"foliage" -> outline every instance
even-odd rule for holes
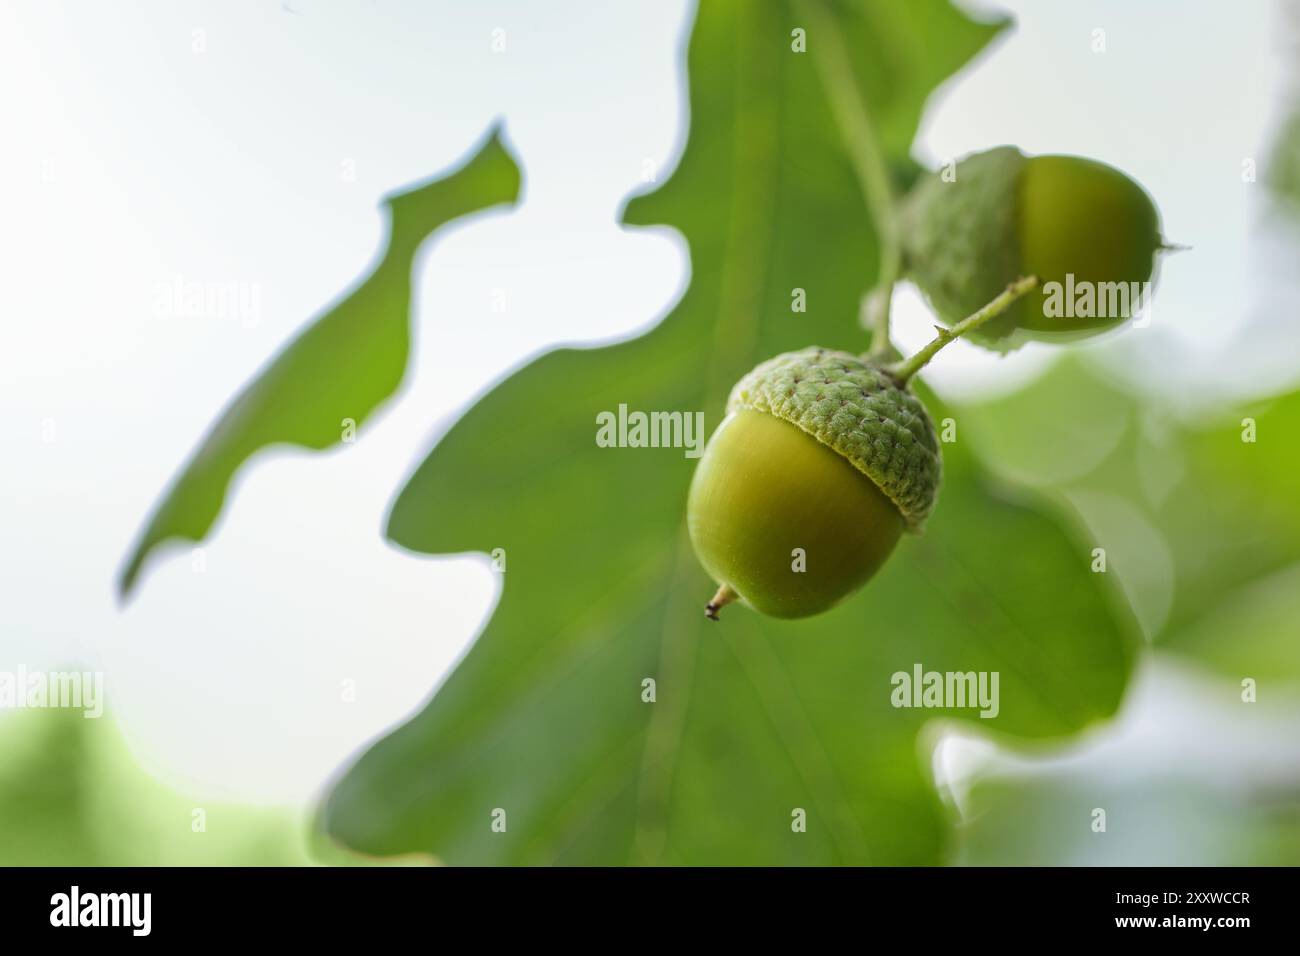
[[[392,508],[387,533],[401,546],[427,554],[503,548],[509,559],[501,601],[483,635],[423,713],[370,750],[334,790],[322,814],[328,831],[355,849],[380,854],[425,850],[453,863],[934,863],[943,858],[950,834],[916,741],[925,712],[890,706],[891,674],[914,667],[1001,672],[1003,709],[994,720],[966,717],[1009,736],[1040,739],[1069,735],[1115,711],[1135,652],[1132,630],[1079,546],[1037,502],[992,485],[962,443],[945,447],[945,485],[925,535],[907,542],[863,593],[829,614],[793,624],[741,612],[715,626],[700,613],[712,589],[685,542],[682,517],[692,462],[675,449],[598,449],[592,439],[596,414],[617,408],[703,410],[714,424],[731,382],[762,358],[813,343],[860,350],[866,339],[853,320],[860,299],[875,283],[876,237],[814,63],[822,38],[812,32],[806,55],[791,52],[788,37],[799,16],[782,4],[704,3],[694,26],[689,61],[693,131],[679,168],[665,188],[629,203],[627,223],[676,225],[690,245],[694,278],[678,308],[646,337],[604,349],[551,351],[509,379],[472,407],[414,474]],[[938,2],[835,7],[834,19],[894,156],[910,143],[926,94],[997,34]],[[790,313],[793,288],[807,289],[808,313]],[[797,807],[808,812],[808,833],[791,832]],[[491,828],[495,809],[506,811],[506,833]],[[642,700],[645,679],[655,680],[655,702]],[[948,412],[929,398],[936,420]]]

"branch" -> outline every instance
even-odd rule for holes
[[[1015,280],[998,296],[971,315],[949,328],[936,327],[938,334],[932,341],[910,357],[890,367],[887,371],[904,384],[929,362],[931,358],[950,342],[979,327],[988,321],[1004,313],[1017,300],[1038,286],[1040,280],[1035,275]]]
[[[813,59],[871,215],[880,247],[877,285],[868,301],[865,324],[872,332],[871,355],[878,356],[889,351],[889,324],[893,287],[900,275],[902,258],[896,199],[883,150],[836,26],[818,0],[804,0],[797,5],[811,26],[812,42],[821,46],[813,52]]]

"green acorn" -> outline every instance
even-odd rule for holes
[[[1143,188],[1119,170],[1098,162],[1073,156],[1028,156],[1009,145],[969,156],[958,164],[951,182],[938,174],[923,177],[907,199],[901,223],[905,272],[923,292],[942,321],[951,325],[973,312],[1019,275],[1038,275],[1041,287],[971,335],[998,349],[1015,348],[1026,340],[1057,341],[1095,335],[1131,317],[1145,306],[1157,255],[1163,247],[1157,209]]]
[[[941,458],[934,428],[926,409],[896,373],[846,352],[810,348],[778,356],[757,366],[736,384],[727,403],[727,415],[709,441],[692,480],[688,501],[688,530],[699,559],[720,586],[705,613],[714,620],[720,607],[739,599],[761,613],[784,618],[804,617],[826,610],[863,585],[886,560],[904,530],[919,531],[935,503],[941,475]]]

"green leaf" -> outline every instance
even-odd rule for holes
[[[1224,754],[1241,754],[1243,766],[1225,767],[1209,750],[1149,768],[1113,749],[1109,759],[1091,755],[1086,766],[1038,767],[1033,774],[979,782],[967,805],[960,860],[975,865],[1287,865],[1300,859],[1300,802],[1294,788],[1278,781],[1274,743],[1295,735],[1288,709],[1300,671],[1295,621],[1300,618],[1300,502],[1293,491],[1300,466],[1300,392],[1248,404],[1181,415],[1155,392],[1132,393],[1090,362],[1066,358],[1015,396],[962,410],[961,425],[985,460],[1004,474],[1032,484],[1079,509],[1094,545],[1106,549],[1109,574],[1121,582],[1157,651],[1151,660],[1193,662],[1200,684],[1173,693],[1163,686],[1157,698],[1163,708],[1191,705],[1214,712],[1204,726],[1185,726],[1171,748],[1204,738]],[[1095,808],[1107,811],[1108,832],[1094,834],[1090,825]],[[1253,679],[1258,702],[1243,703],[1243,679]],[[1128,722],[1151,738],[1142,715]],[[1239,707],[1237,720],[1215,721]]]
[[[0,764],[0,866],[311,865],[308,843],[310,832],[298,812],[195,799],[160,783],[134,761],[111,718],[88,719],[77,709],[24,710],[0,716],[0,750],[6,757]],[[353,862],[336,851],[325,855],[330,862]],[[201,828],[196,829],[195,809],[202,810]]]
[[[169,539],[201,540],[215,523],[234,473],[260,449],[284,442],[319,450],[340,443],[348,420],[355,430],[400,386],[407,366],[410,338],[411,271],[418,250],[433,233],[457,218],[517,199],[520,173],[494,130],[471,158],[457,170],[390,195],[382,203],[388,218],[388,237],[372,268],[260,371],[221,414],[159,504],[127,560],[119,580],[120,593],[128,594],[152,550]]]
[[[1182,452],[1186,476],[1158,508],[1175,553],[1185,557],[1186,586],[1181,608],[1183,619],[1194,620],[1226,591],[1300,561],[1300,501],[1296,494],[1296,476],[1300,471],[1300,450],[1294,438],[1300,431],[1300,391],[1207,416],[1183,430],[1177,441],[1165,443]]]
[[[1205,767],[1211,779],[1190,774],[1148,773],[1121,766],[1111,773],[1083,773],[1055,770],[1039,777],[999,779],[979,784],[970,795],[959,860],[962,864],[981,866],[1294,866],[1300,858],[1300,801],[1293,790],[1234,779],[1232,786],[1224,786],[1221,773]],[[1106,831],[1093,831],[1097,809],[1105,810]]]
[[[1241,679],[1248,677],[1258,681],[1269,678],[1268,693],[1283,687],[1283,693],[1294,696],[1294,687],[1286,688],[1285,682],[1300,683],[1300,650],[1295,641],[1296,622],[1300,620],[1300,564],[1295,564],[1224,594],[1219,602],[1198,619],[1170,635],[1164,644],[1178,653],[1229,676],[1231,689],[1239,691]]]
[[[1265,181],[1269,186],[1279,210],[1293,219],[1300,215],[1300,105],[1292,101],[1282,125],[1270,147],[1270,154],[1264,170]]]
[[[1120,578],[1152,641],[1233,673],[1282,676],[1300,672],[1300,654],[1291,638],[1293,568],[1300,563],[1300,500],[1294,492],[1300,457],[1293,435],[1300,434],[1300,392],[1184,418],[1153,395],[1131,394],[1083,361],[1066,358],[1024,390],[1006,398],[964,409],[960,420],[985,462],[1006,478],[1032,484],[1079,509],[1096,546],[1105,548],[1110,570]]]
[[[366,853],[430,852],[451,863],[933,863],[941,860],[951,836],[917,740],[922,723],[938,715],[1024,738],[1064,737],[1114,712],[1127,679],[1136,644],[1082,550],[1035,504],[991,487],[963,444],[945,446],[946,484],[925,535],[903,541],[887,567],[864,591],[827,615],[793,623],[766,619],[737,606],[713,625],[701,613],[713,587],[690,553],[683,508],[694,462],[676,448],[599,448],[593,440],[600,411],[703,411],[715,426],[731,382],[763,357],[813,343],[861,350],[856,305],[873,281],[876,241],[813,65],[819,37],[809,34],[807,54],[791,53],[790,32],[802,22],[784,3],[704,2],[689,51],[693,132],[679,169],[665,189],[630,203],[627,222],[672,222],[690,241],[694,278],[679,307],[646,337],[607,348],[547,353],[484,397],[443,439],[393,504],[388,531],[396,543],[422,553],[505,550],[503,597],[485,631],[423,712],[369,750],[341,780],[322,809],[322,826],[339,841]],[[944,2],[882,2],[835,9],[834,14],[893,149],[907,146],[927,92],[981,49],[1000,27],[972,24]],[[892,675],[920,663],[929,670],[1000,672],[1000,714],[985,721],[972,710],[925,711],[891,706]],[[808,313],[791,313],[791,289],[807,289]],[[799,809],[807,813],[807,833],[791,830]]]

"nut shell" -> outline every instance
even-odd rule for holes
[[[862,587],[884,564],[905,529],[901,513],[879,488],[838,453],[790,423],[764,412],[741,408],[727,415],[714,433],[696,469],[688,497],[688,531],[697,556],[714,581],[722,586],[706,608],[706,616],[716,620],[718,609],[735,597],[762,614],[779,618],[800,618],[823,612]]]

